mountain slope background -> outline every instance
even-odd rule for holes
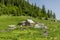
[[[42,17],[47,19],[48,18],[54,18],[55,20],[56,16],[55,13],[51,12],[53,11],[48,9],[48,11],[45,10],[45,6],[43,4],[42,9],[36,6],[36,3],[35,5],[31,4],[33,5],[29,4],[29,1],[21,0],[0,0],[0,15],[6,15],[17,16],[21,16],[21,15],[25,16],[29,16],[36,17],[40,19],[42,19]]]

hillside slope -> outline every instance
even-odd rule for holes
[[[55,22],[50,20],[42,20],[35,18],[27,16],[0,16],[0,40],[60,40],[60,26],[59,28],[60,24],[59,22]],[[28,28],[24,30],[17,29],[10,31],[7,32],[3,31],[1,33],[2,28],[3,30],[8,28],[8,25],[12,24],[16,25],[18,22],[28,19],[29,18],[35,21],[36,22],[44,23],[48,28],[47,30],[48,32],[48,36],[46,38],[43,34],[43,31],[41,29],[29,28]]]
[[[56,14],[51,11],[53,10],[48,10],[48,11],[47,13],[44,5],[43,4],[42,8],[36,6],[36,3],[35,5],[31,4],[33,5],[29,4],[30,3],[24,0],[0,0],[0,16],[3,15],[7,15],[11,16],[9,15],[16,16],[21,16],[21,15],[25,16],[29,16],[41,19],[43,17],[47,19],[48,18],[56,18],[55,15]]]

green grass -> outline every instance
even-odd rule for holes
[[[29,18],[35,21],[36,22],[44,23],[48,28],[47,30],[48,30],[49,35],[46,37],[44,36],[42,30],[40,29],[31,28],[27,28],[24,30],[22,30],[18,29],[7,32],[0,32],[0,40],[60,40],[60,22],[55,22],[48,20],[42,20],[35,18],[34,18],[27,16],[0,16],[0,30],[7,29],[8,27],[8,25],[12,24],[17,25],[17,23],[21,21],[25,20]],[[19,26],[17,26],[17,27],[18,27]]]

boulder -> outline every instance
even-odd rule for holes
[[[26,19],[28,20],[20,22],[16,25],[22,26],[20,27],[25,26],[31,26],[35,24],[36,23],[32,20],[30,19]]]
[[[35,24],[35,27],[33,28],[40,28],[42,27],[38,24]]]
[[[33,20],[29,19],[27,19],[27,22],[31,23],[35,23]]]
[[[36,28],[47,29],[47,26],[43,25],[45,24],[40,23],[36,23],[34,28]]]
[[[36,23],[32,20],[31,19],[27,19],[25,23],[26,26],[31,26],[35,24]]]
[[[23,22],[19,22],[18,25],[18,26],[22,26],[20,27],[25,26],[25,21],[21,21]]]
[[[16,29],[16,25],[8,25],[8,30],[12,30]]]

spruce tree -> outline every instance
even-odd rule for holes
[[[50,14],[50,18],[53,18],[52,11],[51,9]]]
[[[56,19],[56,16],[54,12],[53,14],[53,18]]]
[[[42,17],[45,17],[46,16],[46,12],[45,5],[42,6],[41,14],[42,12]]]
[[[50,10],[47,11],[48,18],[50,18]]]

